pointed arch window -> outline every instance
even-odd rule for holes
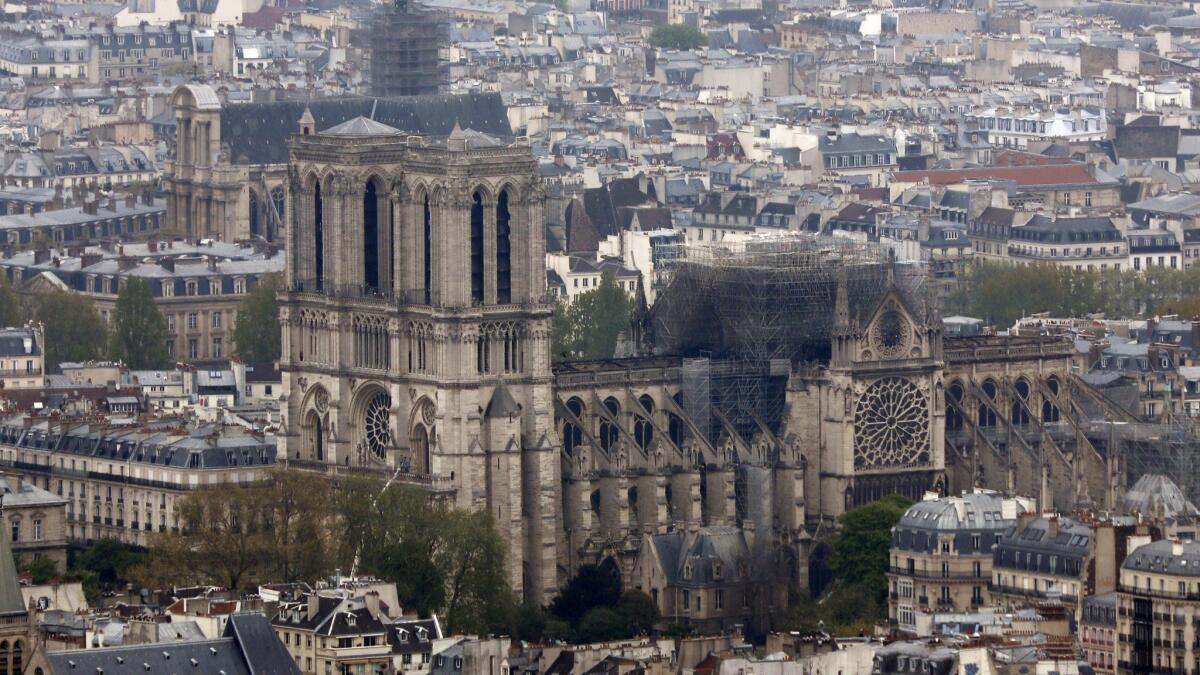
[[[363,196],[363,229],[362,240],[364,273],[363,282],[367,290],[375,290],[379,289],[379,247],[378,198],[375,180],[367,181]]]
[[[424,304],[431,305],[432,285],[432,236],[430,196],[425,194],[423,202],[423,280]]]
[[[314,220],[313,243],[314,249],[313,254],[314,276],[317,291],[322,289],[324,273],[323,224],[323,202],[320,183],[318,180],[314,186]]]
[[[497,240],[496,249],[497,303],[506,304],[512,302],[511,283],[511,266],[509,192],[505,190],[498,195],[496,209],[496,236]]]
[[[471,299],[473,304],[481,304],[484,300],[484,209],[482,195],[477,190],[473,195],[473,203],[471,207],[470,223],[471,269]]]

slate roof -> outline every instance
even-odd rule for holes
[[[1147,159],[1167,157],[1173,158],[1177,155],[1179,142],[1179,126],[1133,126],[1125,125],[1116,127],[1114,143],[1119,159]]]
[[[72,673],[104,673],[108,675],[143,675],[147,672],[174,672],[223,673],[227,675],[299,675],[300,671],[287,653],[264,617],[255,613],[231,616],[223,638],[213,640],[193,641],[164,644],[150,644],[93,649],[49,652],[45,654],[52,672],[61,675]]]
[[[391,136],[401,134],[400,129],[375,121],[363,116],[359,116],[322,131],[318,131],[319,135],[330,136]]]
[[[394,98],[343,98],[308,101],[283,101],[226,105],[221,111],[221,137],[230,147],[230,159],[235,164],[285,164],[288,159],[288,138],[298,130],[298,122],[306,107],[311,111],[317,129],[330,129],[359,116],[401,132],[437,137],[449,135],[456,122],[462,126],[491,136],[512,137],[512,132],[500,93],[475,94]]]
[[[521,408],[502,381],[499,381],[486,408],[485,417],[509,417],[514,416],[520,413]]]
[[[1128,555],[1122,564],[1122,569],[1143,571],[1190,577],[1200,576],[1200,543],[1192,541],[1180,542],[1164,539],[1139,547]]]
[[[0,329],[0,357],[31,356],[41,354],[41,347],[36,338],[36,334],[31,330],[20,328]],[[28,338],[29,348],[25,348],[25,342]]]
[[[960,552],[989,553],[995,540],[995,534],[1005,531],[1014,521],[1003,516],[1003,497],[998,493],[987,491],[979,491],[956,496],[922,501],[910,506],[893,529],[892,535],[893,547],[905,550],[932,552],[941,535],[956,537],[956,550]],[[972,551],[972,536],[986,531],[990,535],[979,543],[980,551]]]

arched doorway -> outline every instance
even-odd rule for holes
[[[325,441],[325,424],[322,416],[317,410],[310,410],[307,416],[306,422],[304,426],[306,432],[307,438],[305,445],[308,449],[310,458],[316,461],[323,461],[325,453],[324,447]]]

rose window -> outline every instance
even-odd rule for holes
[[[913,382],[904,378],[892,377],[877,380],[858,398],[854,413],[855,432],[854,437],[855,469],[866,469],[925,463],[929,461],[929,433],[928,424],[929,412],[927,398]]]
[[[904,355],[910,342],[911,330],[906,320],[897,311],[889,311],[880,317],[874,328],[871,338],[872,346],[877,354],[882,357],[894,357]]]
[[[365,442],[368,450],[376,457],[382,458],[386,455],[386,450],[391,444],[391,433],[389,421],[391,402],[390,396],[384,392],[378,392],[367,404],[364,415]]]

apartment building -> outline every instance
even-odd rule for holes
[[[958,496],[939,498],[932,492],[925,500],[910,507],[893,529],[889,571],[889,618],[900,631],[917,632],[917,614],[971,612],[990,603],[989,583],[992,575],[993,548],[1019,515],[1033,509],[1033,499],[1007,498],[996,492],[978,489]]]

